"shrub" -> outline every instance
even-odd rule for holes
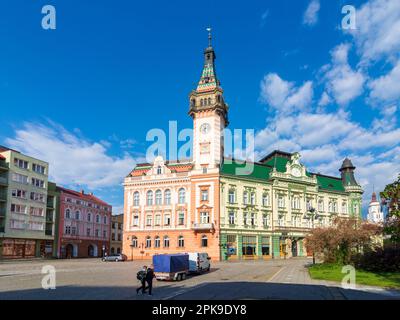
[[[358,254],[353,257],[353,262],[356,267],[367,271],[382,272],[400,272],[400,247],[390,246],[383,248],[378,248],[373,251],[367,251],[362,254]]]

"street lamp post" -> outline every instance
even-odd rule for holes
[[[310,207],[308,211],[308,213],[311,219],[312,225],[312,229],[314,229],[314,219],[318,218],[318,214],[316,212],[315,208],[311,207]],[[313,250],[313,264],[315,264],[315,253]]]

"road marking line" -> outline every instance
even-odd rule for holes
[[[198,289],[208,284],[209,283],[205,283],[185,289],[183,289],[178,291],[173,294],[163,298],[160,299],[162,300],[169,300],[182,294],[187,293],[196,289]]]
[[[267,282],[272,282],[272,281],[280,272],[286,268],[286,266],[284,266],[276,272]]]

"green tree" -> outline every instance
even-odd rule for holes
[[[384,233],[390,236],[390,239],[396,246],[400,244],[400,173],[396,181],[387,185],[384,190],[380,194],[383,204],[387,207],[388,211],[388,215],[384,225]]]

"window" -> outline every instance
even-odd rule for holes
[[[156,236],[154,242],[154,246],[155,248],[159,248],[160,246],[160,240],[159,236]]]
[[[44,202],[45,197],[44,194],[33,192],[31,192],[30,195],[30,199],[34,201],[41,202],[45,203]]]
[[[146,239],[145,246],[147,248],[151,248],[151,239],[149,235]]]
[[[28,162],[17,158],[14,158],[14,165],[22,169],[28,169]]]
[[[256,223],[255,224],[256,220],[256,214],[255,213],[251,213],[251,218],[250,222],[251,220],[251,224],[253,227]]]
[[[10,220],[10,228],[15,229],[25,229],[25,222],[23,220],[19,220],[14,219]]]
[[[262,199],[262,205],[265,206],[269,206],[269,195],[268,193],[264,193]]]
[[[208,105],[211,105],[211,98],[209,96],[208,101]]]
[[[251,199],[250,197],[251,201],[251,205],[255,205],[255,194],[253,191],[251,194]]]
[[[72,227],[71,229],[71,233],[72,235],[76,235],[76,227]]]
[[[37,173],[44,174],[45,174],[45,167],[34,163],[32,165],[32,170]]]
[[[70,226],[66,226],[65,229],[65,233],[66,235],[70,235],[71,233],[71,227]]]
[[[202,169],[203,174],[207,174],[207,167],[204,166]]]
[[[347,203],[346,202],[342,202],[342,209],[341,210],[343,214],[347,214]]]
[[[353,214],[358,214],[358,206],[355,202],[355,204],[353,204]]]
[[[28,184],[28,176],[23,175],[15,173],[13,173],[12,176],[12,180],[15,182],[24,184]]]
[[[285,219],[284,215],[279,215],[278,220],[278,226],[284,226],[285,224]]]
[[[228,195],[228,202],[231,204],[235,203],[235,191],[233,190],[229,190]]]
[[[168,188],[166,191],[165,189],[164,196],[164,201],[165,205],[170,205],[171,203],[171,192]]]
[[[11,212],[15,213],[26,214],[27,212],[27,207],[25,205],[11,204]]]
[[[121,234],[118,234],[118,238],[117,236],[118,240],[118,241],[122,241]]]
[[[337,201],[333,202],[333,211],[335,214],[338,210],[337,206],[337,202],[335,202]]]
[[[139,226],[139,217],[138,215],[134,215],[132,221],[132,225],[135,226]]]
[[[164,217],[164,224],[165,226],[169,226],[171,222],[171,219],[170,214],[165,214]]]
[[[87,228],[86,232],[87,230],[86,235],[89,236],[91,235],[91,230],[92,229],[88,228]]]
[[[178,194],[179,194],[178,203],[180,204],[184,204],[185,202],[185,190],[184,188],[180,188]]]
[[[30,221],[28,225],[28,229],[35,231],[43,231],[44,229],[44,223],[40,222]]]
[[[178,225],[184,225],[185,215],[186,214],[182,211],[181,210],[178,214]]]
[[[164,247],[167,248],[170,246],[170,241],[168,236],[165,236],[164,239],[163,243],[164,241]]]
[[[251,256],[256,255],[256,252],[257,240],[255,236],[243,236],[242,239],[242,254],[245,256]]]
[[[285,207],[285,203],[284,198],[283,196],[278,196],[278,206],[279,208],[283,208]]]
[[[333,212],[333,203],[331,200],[328,205],[328,208],[329,212]]]
[[[209,213],[207,212],[200,212],[200,223],[203,224],[208,224],[209,222]]]
[[[201,239],[201,246],[204,247],[208,247],[208,239],[206,235],[203,235]]]
[[[147,204],[148,206],[153,205],[153,193],[150,189],[147,193]]]
[[[208,190],[201,190],[201,201],[208,201]]]
[[[31,184],[36,187],[41,188],[45,188],[44,180],[33,178],[31,180]]]
[[[70,209],[67,209],[65,215],[66,219],[70,219]]]
[[[244,204],[248,204],[248,193],[246,190],[243,194],[243,202]]]
[[[13,189],[12,191],[12,195],[13,197],[26,199],[26,192],[25,190]]]
[[[162,203],[162,194],[161,190],[157,190],[155,193],[155,204],[157,205],[161,205]]]
[[[267,256],[270,255],[270,238],[268,237],[263,236],[261,239],[261,248],[262,254],[263,256]]]
[[[292,199],[292,209],[300,209],[300,198],[298,196],[294,196]]]
[[[146,226],[151,226],[152,224],[152,215],[147,215],[146,218]]]
[[[30,208],[30,215],[35,216],[39,216],[43,217],[44,215],[44,210],[43,208],[31,207]]]
[[[268,227],[269,217],[267,214],[264,214],[263,217],[263,226]]]
[[[245,227],[248,223],[247,224],[248,220],[248,213],[244,213],[243,216],[243,225],[245,225]]]
[[[235,215],[234,211],[230,211],[229,214],[229,224],[234,225],[235,223]]]
[[[98,237],[99,237],[99,229],[96,229],[95,232],[95,236]]]
[[[158,166],[157,169],[157,173],[158,175],[162,174],[162,170],[161,166]]]
[[[103,219],[103,223],[106,224],[107,224],[107,216],[104,216]]]
[[[161,216],[162,215],[158,214],[156,215],[155,216],[155,221],[154,219],[155,226],[160,226],[161,224]]]
[[[139,192],[136,191],[133,196],[133,205],[135,206],[139,206],[139,198],[140,200],[139,196]]]
[[[312,201],[309,199],[307,199],[306,202],[306,210],[309,211],[310,211],[310,210],[312,207]]]
[[[75,214],[75,219],[78,220],[80,219],[80,211],[76,211]]]
[[[103,232],[103,238],[107,238],[107,232],[105,229]]]
[[[318,202],[318,210],[319,212],[323,212],[324,210],[324,204],[322,199],[321,198]]]
[[[91,220],[91,213],[88,213],[87,216],[87,221],[90,222]]]
[[[183,236],[179,236],[178,239],[178,247],[183,248],[184,246],[184,238]]]
[[[131,240],[131,245],[132,247],[137,248],[138,244],[137,237],[133,236]]]
[[[96,215],[96,223],[100,223],[100,216],[98,215]]]

